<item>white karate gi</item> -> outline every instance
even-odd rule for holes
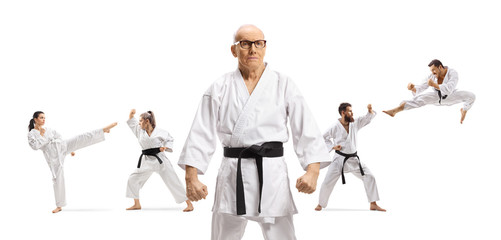
[[[66,155],[77,150],[88,146],[105,140],[103,129],[99,129],[79,135],[73,138],[67,140],[63,140],[60,134],[52,129],[44,127],[45,133],[43,137],[38,130],[32,129],[28,134],[28,141],[31,148],[35,150],[41,149],[43,152],[53,176],[53,185],[56,203],[57,208],[66,206],[65,187],[63,166]]]
[[[339,120],[330,128],[325,132],[323,136],[328,149],[332,151],[334,146],[341,145],[341,153],[351,154],[357,152],[357,134],[360,129],[371,122],[371,120],[375,117],[376,113],[374,110],[372,115],[369,111],[365,116],[357,118],[354,122],[349,123],[349,134]],[[376,183],[373,175],[363,162],[364,156],[363,154],[359,154],[362,163],[361,163],[364,173],[363,177],[361,174],[359,164],[359,160],[355,157],[350,157],[346,162],[344,168],[344,173],[350,172],[363,181],[367,196],[369,202],[379,201],[379,197]],[[321,187],[319,197],[319,205],[324,208],[327,206],[329,198],[336,183],[341,175],[341,171],[343,171],[343,162],[345,157],[336,153],[335,152],[334,159],[329,167]]]
[[[130,198],[139,199],[139,192],[140,190],[151,175],[155,172],[159,174],[175,199],[176,203],[181,203],[187,200],[185,189],[175,172],[169,160],[163,152],[161,152],[156,155],[163,161],[161,165],[156,157],[152,156],[143,155],[141,165],[141,167],[137,169],[129,176],[126,193],[126,197]],[[139,126],[138,120],[135,118],[127,120],[127,123],[137,138],[143,150],[152,148],[167,147],[165,151],[172,152],[174,140],[168,132],[157,127],[151,132],[151,136]],[[142,152],[138,152],[138,156],[140,156]]]
[[[303,97],[293,82],[286,76],[274,71],[267,65],[256,87],[250,95],[239,70],[225,74],[207,90],[202,99],[178,163],[184,170],[187,165],[197,168],[199,174],[204,174],[216,148],[218,137],[224,147],[246,147],[272,141],[287,142],[289,135],[286,123],[290,120],[294,149],[302,166],[305,170],[309,164],[319,162],[329,162],[329,156],[315,121]],[[288,238],[286,232],[294,237],[294,229],[291,215],[298,213],[290,190],[286,164],[284,157],[270,158],[263,157],[263,185],[261,207],[261,214],[258,213],[259,193],[259,184],[256,163],[252,158],[242,159],[241,166],[245,193],[246,215],[237,216],[236,207],[236,180],[237,158],[228,158],[224,157],[218,173],[213,210],[213,239],[239,239],[243,233],[247,219],[265,223],[271,227],[262,227],[263,233],[273,239],[295,239],[295,237]],[[280,228],[284,237],[280,238],[273,237],[269,228]],[[234,221],[233,225],[224,225],[224,222],[233,221],[236,217],[245,221]],[[286,216],[290,221],[277,221],[277,219]],[[224,221],[219,218],[229,217]]]
[[[411,100],[405,100],[404,110],[407,110],[424,106],[429,104],[440,105],[446,105],[448,106],[463,102],[463,110],[468,111],[472,106],[475,100],[475,96],[473,93],[466,91],[457,91],[456,86],[458,82],[458,73],[454,69],[448,68],[446,65],[447,72],[444,78],[443,83],[439,85],[442,96],[447,95],[446,99],[442,99],[440,104],[438,94],[434,87],[430,87],[434,90],[430,92],[423,92],[429,88],[428,81],[431,78],[437,84],[437,79],[432,73],[425,79],[423,83],[419,85],[415,85],[416,93],[413,92],[414,98]]]

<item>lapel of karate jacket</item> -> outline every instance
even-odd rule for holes
[[[245,128],[247,124],[248,116],[258,107],[265,107],[256,105],[264,92],[272,77],[271,71],[267,63],[265,69],[260,79],[252,93],[248,98],[238,117],[233,129],[231,139],[230,141],[231,147],[239,147],[241,142],[241,138],[245,135]],[[245,88],[246,93],[248,93],[247,89],[242,76],[239,69],[237,69],[234,75],[235,78],[234,81],[242,81],[234,83],[241,85],[239,86]]]

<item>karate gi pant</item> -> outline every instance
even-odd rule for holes
[[[274,217],[274,223],[265,222],[263,217],[253,217],[239,216],[230,214],[213,212],[212,221],[212,229],[211,240],[239,240],[243,237],[248,220],[256,221],[260,226],[265,240],[296,240],[293,219],[293,215],[284,216],[282,217]]]
[[[346,178],[346,173],[350,172],[358,178],[362,180],[364,185],[368,201],[369,202],[374,202],[379,200],[378,190],[375,179],[373,175],[363,162],[361,163],[364,173],[362,177],[358,164],[358,160],[355,158],[349,158],[345,164],[344,172]],[[336,183],[341,175],[343,164],[344,157],[338,157],[331,163],[329,167],[324,180],[321,187],[319,195],[319,205],[323,208],[327,207],[328,202],[331,194]],[[345,184],[349,184],[348,182]]]
[[[65,156],[75,151],[80,149],[100,142],[105,140],[104,133],[102,129],[99,129],[92,131],[79,135],[67,140],[63,140],[63,145],[67,146],[65,152],[63,146],[63,151],[60,152],[61,160],[50,166],[53,174],[53,185],[56,203],[56,207],[62,207],[66,206],[66,202],[65,185],[63,165]]]
[[[168,159],[164,159],[162,164],[159,163],[157,159],[151,160],[147,159],[143,159],[141,163],[141,167],[136,169],[130,176],[128,180],[127,188],[126,193],[126,197],[129,198],[139,199],[139,192],[151,175],[155,172],[160,175],[165,184],[170,191],[174,198],[177,203],[181,203],[187,200],[186,193],[185,189],[183,185],[176,174],[170,162]]]
[[[463,110],[468,111],[472,106],[475,100],[475,96],[473,93],[466,91],[456,91],[450,94],[444,99],[441,100],[441,103],[439,103],[439,98],[438,93],[435,91],[416,95],[412,100],[402,101],[405,103],[404,110],[407,110],[424,106],[429,104],[440,105],[444,105],[448,106],[463,102]]]

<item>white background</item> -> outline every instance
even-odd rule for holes
[[[140,151],[137,141],[125,123],[131,108],[136,108],[139,114],[151,109],[156,113],[158,126],[169,131],[176,140],[174,153],[168,155],[172,163],[176,164],[202,94],[216,78],[236,68],[237,62],[230,53],[233,32],[242,24],[253,23],[263,30],[268,41],[266,60],[272,68],[292,77],[301,89],[321,129],[325,129],[338,119],[337,107],[341,101],[351,102],[356,116],[364,115],[369,102],[379,113],[375,120],[361,132],[358,153],[375,175],[381,199],[380,205],[388,209],[387,213],[369,212],[362,182],[348,174],[347,185],[336,185],[328,208],[321,212],[312,211],[318,200],[318,191],[311,195],[298,194],[293,185],[302,172],[289,141],[286,146],[291,186],[300,213],[295,218],[297,239],[499,239],[500,194],[499,117],[499,72],[501,49],[499,5],[492,1],[414,1],[222,1],[1,1],[0,6],[0,56],[1,152],[0,197],[1,239],[139,239],[209,239],[214,186],[222,153],[217,151],[206,175],[199,178],[209,187],[209,199],[195,203],[195,212],[183,213],[157,175],[152,176],[141,192],[143,211],[125,212],[133,201],[124,197],[128,176],[135,168]],[[68,206],[59,214],[49,213],[54,207],[51,175],[41,151],[33,151],[27,144],[27,126],[33,112],[43,110],[47,118],[46,126],[56,129],[66,138],[118,121],[118,125],[103,143],[78,151],[75,157],[67,157],[65,166]],[[429,74],[428,63],[436,57],[459,73],[459,89],[475,92],[477,99],[463,125],[459,124],[461,105],[446,107],[429,106],[401,113],[392,119],[379,111],[398,106],[399,102],[412,96],[406,89],[407,82],[418,83]],[[243,239],[263,239],[258,225],[250,221]],[[176,166],[177,175],[183,180],[184,172]],[[319,180],[320,187],[326,170],[322,170]]]

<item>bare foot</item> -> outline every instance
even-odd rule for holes
[[[398,112],[403,111],[405,106],[405,102],[402,103],[397,107],[393,109],[385,111],[382,111],[392,117],[394,117]]]
[[[117,124],[117,122],[113,123],[109,125],[104,128],[103,127],[103,132],[108,133],[109,133],[111,128],[115,127]]]
[[[136,205],[136,204],[126,209],[127,210],[141,210],[141,205]]]
[[[62,209],[61,207],[58,207],[51,212],[53,213],[57,213],[63,210]]]
[[[385,111],[382,111],[392,117],[394,117],[396,114],[396,110],[389,110]]]
[[[465,110],[463,110],[463,108],[460,109],[461,113],[461,118],[460,123],[462,124],[465,118],[467,111]]]
[[[194,208],[191,202],[191,201],[188,200],[187,202],[186,200],[187,206],[183,211],[184,212],[190,212],[194,210]]]
[[[317,211],[321,211],[322,210],[322,206],[320,205],[316,205],[318,206],[314,209]]]
[[[371,202],[370,209],[371,210],[377,211],[381,211],[386,212],[386,209],[384,209],[380,207],[375,203],[377,202]]]

